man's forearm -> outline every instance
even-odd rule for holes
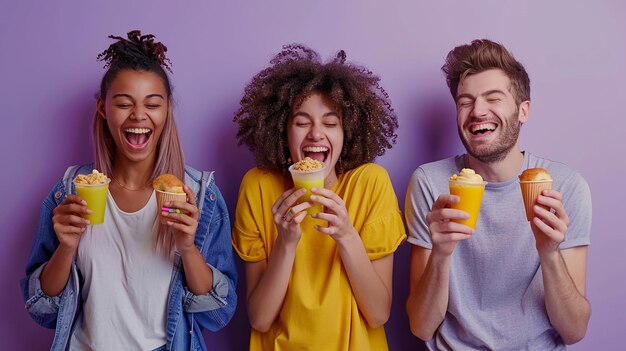
[[[565,344],[572,344],[581,340],[585,335],[587,328],[591,310],[590,304],[583,294],[578,290],[572,278],[569,273],[561,253],[558,249],[557,251],[540,257],[545,294],[545,302],[548,315],[551,323],[559,333]]]
[[[444,319],[447,310],[449,294],[449,272],[451,261],[451,256],[439,256],[431,252],[427,264],[421,277],[415,286],[411,286],[411,290],[407,303],[407,311],[409,318],[411,330],[414,335],[425,341],[430,340]]]

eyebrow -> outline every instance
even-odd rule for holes
[[[130,99],[134,99],[133,98],[131,95],[123,93],[114,94],[112,98],[125,97]],[[165,100],[164,96],[160,94],[154,93],[156,94],[151,94],[147,95],[144,99],[147,99],[155,97],[160,98]]]
[[[485,97],[493,94],[497,94],[506,95],[502,90],[496,89],[492,89],[494,90],[489,90],[479,95]],[[462,98],[468,98],[473,100],[475,99],[473,95],[464,93],[457,96],[456,100],[458,101],[459,100]]]
[[[301,111],[297,111],[291,116],[294,117],[301,116],[311,118],[312,116],[305,112]],[[336,112],[332,111],[326,113],[321,117],[329,117],[333,116],[339,118],[339,116]]]

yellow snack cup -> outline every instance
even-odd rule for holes
[[[103,223],[106,206],[108,190],[108,186],[110,182],[109,178],[102,184],[79,184],[74,181],[74,185],[76,190],[76,195],[83,199],[87,203],[86,207],[93,212],[91,215],[83,214],[83,218],[88,219],[91,225],[94,225]]]
[[[294,170],[292,164],[289,169],[296,189],[304,188],[308,191],[297,201],[300,203],[310,201],[311,192],[311,188],[324,188],[324,167],[314,171],[302,171]],[[318,203],[313,203],[313,206],[307,209],[308,214],[323,212],[323,206]]]
[[[452,221],[466,225],[475,229],[479,213],[485,186],[488,182],[482,182],[481,184],[462,182],[464,181],[449,180],[449,184],[450,194],[459,196],[460,200],[458,203],[451,205],[452,208],[461,210],[466,212],[471,216],[466,220],[460,220],[454,219]]]

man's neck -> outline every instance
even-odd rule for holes
[[[520,151],[518,147],[514,147],[503,160],[491,163],[484,163],[468,154],[468,164],[474,171],[482,176],[485,181],[490,182],[503,182],[509,180],[519,173],[524,161],[524,154]]]

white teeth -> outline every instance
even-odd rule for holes
[[[139,134],[145,134],[150,132],[151,131],[147,128],[129,128],[124,131],[128,133]]]
[[[308,152],[327,152],[329,148],[320,146],[316,147],[310,146],[308,147],[303,148],[303,151]]]
[[[470,130],[472,133],[481,130],[487,130],[492,131],[496,129],[496,125],[492,123],[482,123],[484,124],[474,125],[472,126]]]

